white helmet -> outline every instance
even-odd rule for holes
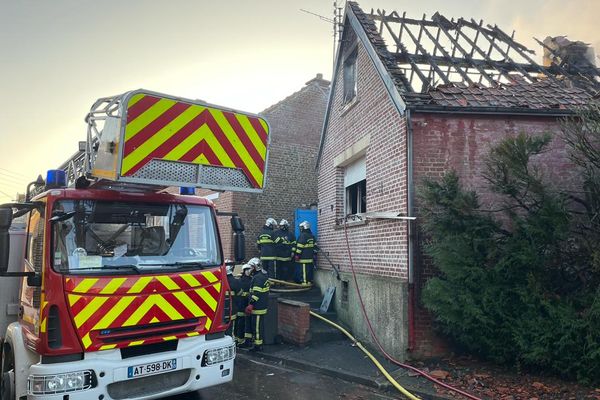
[[[301,222],[299,225],[300,228],[304,230],[306,230],[310,229],[310,224],[309,222],[305,220],[306,221]]]
[[[255,270],[259,270],[262,268],[260,259],[256,257],[254,257],[248,261],[248,264],[254,268]]]
[[[253,266],[247,263],[248,264],[244,264],[242,267],[242,271],[244,271],[248,269],[253,269]]]
[[[232,275],[234,270],[234,265],[226,265],[227,276],[228,275]]]
[[[277,222],[276,220],[272,218],[268,218],[265,223],[266,226],[271,227],[273,228],[277,226]]]
[[[289,222],[287,220],[283,219],[279,222],[279,226],[282,227],[289,227]]]

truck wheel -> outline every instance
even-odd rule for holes
[[[0,400],[15,400],[15,388],[14,365],[14,361],[11,353],[9,348],[3,346],[2,357],[1,369],[0,392]]]

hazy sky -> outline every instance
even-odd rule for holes
[[[257,113],[298,90],[319,72],[331,78],[333,39],[330,24],[299,10],[304,9],[331,18],[333,13],[333,0],[306,0],[302,1],[274,0],[155,0],[0,0],[0,203],[11,199],[39,174],[58,166],[77,150],[77,141],[85,140],[86,130],[84,118],[93,102],[98,98],[142,88],[205,101]],[[358,2],[365,12],[375,8],[408,12],[408,16],[417,17],[439,11],[449,17],[472,17],[497,24],[507,32],[517,31],[515,38],[537,51],[532,35],[542,39],[547,35],[564,35],[593,44],[600,51],[600,0],[422,0],[417,2],[404,0],[363,0]]]

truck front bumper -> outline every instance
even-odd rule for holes
[[[66,398],[70,400],[118,400],[123,399],[148,400],[197,390],[231,381],[233,377],[235,345],[231,337],[227,336],[218,339],[206,341],[204,336],[180,339],[176,351],[169,351],[122,359],[120,350],[110,350],[86,353],[83,360],[63,363],[43,364],[39,363],[31,366],[28,382],[28,400],[62,400]],[[140,367],[151,364],[171,366],[171,360],[174,369],[140,376],[131,377],[131,368],[139,367],[146,374],[150,368]]]

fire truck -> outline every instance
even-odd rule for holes
[[[0,292],[18,291],[14,321],[2,321],[8,317],[1,312],[0,325],[4,322],[7,329],[2,333],[1,400],[27,399],[64,400],[155,399],[229,382],[233,378],[235,343],[225,334],[231,314],[224,256],[217,220],[219,214],[211,200],[195,195],[197,188],[225,191],[261,192],[265,181],[270,125],[259,116],[205,103],[138,89],[118,96],[98,99],[87,116],[87,141],[79,143],[79,151],[64,164],[28,186],[25,201],[0,205]],[[235,215],[230,215],[235,260],[244,259],[243,222]],[[25,220],[25,229],[16,230],[17,221]]]

